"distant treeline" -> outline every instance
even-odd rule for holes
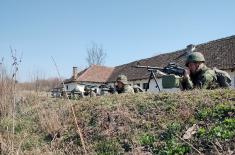
[[[8,89],[12,89],[10,88],[14,85],[12,84],[15,83],[18,90],[24,90],[41,91],[48,91],[53,88],[59,85],[60,83],[60,82],[59,78],[53,77],[55,78],[50,78],[44,79],[46,78],[40,78],[40,76],[36,75],[33,77],[31,81],[27,82],[19,82],[18,80],[14,80],[13,76],[17,76],[17,74],[12,73],[9,73],[7,69],[3,63],[0,63],[0,94],[2,94],[4,90],[5,92],[7,88]]]
[[[31,82],[28,82],[18,83],[18,88],[22,90],[26,90],[39,91],[49,91],[53,88],[59,85],[60,84],[60,80],[57,78],[50,78],[48,79],[38,79]]]

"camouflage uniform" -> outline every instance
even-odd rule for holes
[[[96,95],[96,94],[90,87],[90,89],[85,87],[84,89],[85,93],[84,91],[84,96],[93,97],[97,96]]]
[[[116,87],[116,91],[118,94],[123,93],[134,93],[134,89],[130,86],[129,85],[125,85],[124,88],[120,89],[121,88]]]
[[[218,87],[218,85],[216,81],[217,78],[216,77],[215,71],[207,67],[206,65],[202,64],[202,67],[195,72],[194,74],[190,74],[190,78],[186,78],[184,77],[181,81],[181,86],[183,90],[188,89],[198,88],[207,89],[214,89]],[[188,64],[191,62],[195,63],[198,62],[203,62],[204,64],[205,60],[204,57],[201,53],[197,52],[194,52],[188,56],[185,64],[188,68]]]
[[[201,69],[194,74],[192,75],[190,75],[190,79],[186,78],[183,78],[181,82],[181,85],[183,90],[188,89],[198,88],[207,89],[214,89],[218,87],[218,85],[216,81],[216,76],[214,71],[209,68],[205,66],[204,65]]]
[[[120,75],[118,76],[116,81],[119,82],[123,83],[124,87],[122,88],[118,88],[116,85],[116,93],[120,94],[121,93],[134,93],[134,91],[133,87],[129,86],[128,84],[127,77],[124,75]]]

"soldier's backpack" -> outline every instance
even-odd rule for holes
[[[225,88],[229,88],[231,85],[231,79],[230,75],[226,72],[222,70],[218,69],[215,67],[213,69],[215,72],[217,79],[217,83],[218,83],[220,87]]]

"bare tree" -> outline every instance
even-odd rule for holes
[[[87,49],[87,57],[86,59],[89,66],[94,65],[92,64],[96,64],[100,65],[104,64],[104,62],[106,57],[106,53],[105,53],[103,48],[102,46],[98,46],[96,43],[92,43],[92,46],[91,47]]]

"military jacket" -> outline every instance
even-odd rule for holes
[[[216,81],[216,76],[215,71],[205,66],[204,65],[201,69],[194,74],[192,74],[190,75],[190,79],[182,79],[181,84],[183,90],[198,88],[201,89],[214,89],[218,87],[218,83]]]
[[[124,88],[120,89],[121,88],[116,87],[116,91],[118,94],[123,93],[134,93],[134,91],[133,87],[129,86],[130,85],[125,85]]]

